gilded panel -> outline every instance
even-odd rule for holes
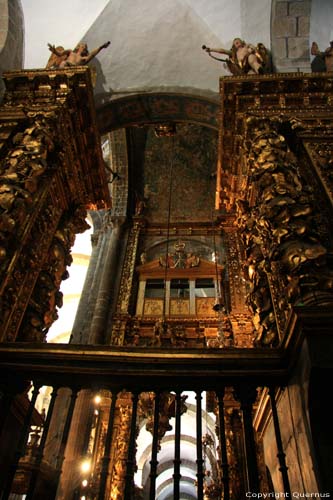
[[[189,300],[185,299],[171,299],[170,302],[170,315],[173,316],[178,316],[189,315],[190,311],[190,305]]]
[[[163,299],[145,299],[144,304],[144,316],[162,316],[163,314]]]
[[[196,300],[196,312],[197,316],[216,316],[216,312],[213,309],[214,304],[216,300],[214,297],[197,297]]]

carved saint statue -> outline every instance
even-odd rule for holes
[[[320,51],[317,43],[313,41],[311,48],[311,55],[316,56],[311,63],[311,67],[313,72],[328,72],[333,71],[333,41],[331,41],[329,47],[323,52]]]
[[[252,73],[259,74],[270,72],[270,60],[268,52],[265,46],[261,43],[259,43],[255,46],[251,44],[248,44],[243,40],[239,38],[235,38],[230,50],[222,48],[210,48],[204,45],[201,47],[212,57],[226,63],[229,70],[232,74],[237,75]],[[227,59],[221,59],[211,55],[212,52],[222,54],[229,56]]]
[[[110,44],[110,40],[99,47],[89,52],[88,48],[86,43],[80,43],[76,46],[74,50],[69,49],[65,49],[61,46],[55,47],[54,45],[48,44],[49,49],[52,53],[48,61],[46,68],[49,69],[55,69],[88,64],[102,49],[107,48]]]

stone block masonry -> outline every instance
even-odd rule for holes
[[[309,39],[311,4],[310,0],[296,0],[288,1],[272,0],[272,7],[271,33],[272,41],[272,54],[275,71],[280,72],[288,72],[293,71],[310,72],[310,62]]]

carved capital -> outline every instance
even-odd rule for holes
[[[247,409],[251,409],[256,400],[257,396],[257,387],[255,384],[247,383],[241,383],[243,384],[238,384],[234,386],[234,391],[233,393],[236,400],[240,402],[241,408],[242,410]]]

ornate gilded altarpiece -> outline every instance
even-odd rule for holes
[[[333,301],[332,218],[332,173],[333,107],[333,81],[331,76],[326,74],[293,74],[289,73],[263,76],[229,77],[220,80],[221,116],[216,207],[236,216],[236,223],[245,251],[245,267],[243,272],[248,288],[247,304],[252,312],[257,332],[256,341],[258,345],[274,345],[281,341],[287,329],[292,305],[322,307],[331,306]]]
[[[57,316],[56,309],[61,306],[62,296],[59,290],[61,281],[68,276],[66,268],[71,262],[70,250],[75,238],[75,233],[84,231],[87,227],[85,220],[87,209],[107,208],[110,202],[96,121],[90,72],[88,68],[81,67],[76,69],[51,71],[43,70],[13,72],[4,74],[6,91],[0,111],[0,150],[1,160],[0,181],[0,275],[1,280],[0,297],[1,341],[44,341],[47,330]]]

